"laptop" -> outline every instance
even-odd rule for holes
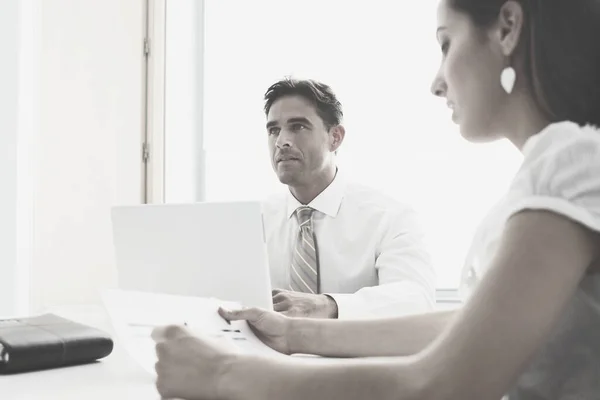
[[[212,297],[222,300],[238,302],[243,305],[272,309],[271,285],[262,215],[261,203],[257,201],[239,202],[210,202],[183,204],[151,204],[113,207],[111,211],[113,234],[119,289],[187,296]]]

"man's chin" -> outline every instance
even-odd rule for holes
[[[291,173],[290,171],[277,171],[277,175],[279,180],[282,184],[288,185],[292,185],[297,181],[297,177],[295,173]]]
[[[282,184],[289,185],[294,185],[292,184],[296,181],[293,178],[286,174],[284,175],[279,175],[279,180]]]

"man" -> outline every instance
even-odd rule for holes
[[[274,310],[293,317],[334,318],[358,318],[407,314],[428,311],[434,307],[435,276],[414,212],[409,208],[372,189],[348,182],[336,165],[336,154],[346,136],[342,122],[342,106],[329,86],[312,80],[284,79],[271,86],[265,94],[266,125],[272,166],[280,181],[289,187],[285,194],[269,198],[264,205],[264,217],[272,282]]]

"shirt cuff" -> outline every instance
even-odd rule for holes
[[[345,319],[358,318],[365,314],[366,309],[362,300],[361,302],[360,296],[358,296],[354,293],[350,293],[344,294],[340,293],[336,294],[328,293],[322,293],[334,299],[337,305],[338,311],[338,319]]]
[[[386,284],[394,286],[390,288],[403,293],[400,298],[391,298],[388,296],[376,302],[373,298],[373,289],[381,290],[382,286],[376,287],[362,288],[359,292],[347,294],[340,294],[322,293],[334,299],[338,307],[338,319],[358,319],[385,318],[432,312],[435,308],[435,298],[429,295],[422,289],[416,290],[405,285],[391,284]],[[364,291],[369,291],[372,295],[368,297],[368,292]]]

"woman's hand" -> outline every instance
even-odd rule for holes
[[[224,318],[229,321],[242,320],[246,320],[248,324],[260,340],[273,349],[281,353],[289,355],[293,351],[290,345],[291,341],[290,335],[292,330],[290,329],[291,319],[279,313],[264,310],[256,308],[250,308],[234,311],[230,311],[220,308],[218,312]]]
[[[157,378],[156,385],[158,391],[162,398],[203,399],[222,399],[221,383],[225,375],[235,359],[241,355],[236,352],[236,348],[224,338],[201,337],[194,335],[184,327],[178,326],[157,327],[153,332],[152,337],[156,343],[156,351],[158,358],[156,365]]]

